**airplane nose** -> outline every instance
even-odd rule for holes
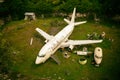
[[[35,63],[35,64],[39,64],[43,62],[42,61],[41,58],[37,57]]]

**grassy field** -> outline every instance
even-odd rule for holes
[[[62,51],[60,50],[57,51],[55,55],[60,59],[61,63],[60,65],[57,65],[54,60],[51,59],[51,58],[44,63],[45,64],[35,65],[34,63],[37,55],[39,51],[45,43],[44,44],[45,39],[41,36],[35,30],[36,27],[38,27],[50,34],[53,35],[54,35],[67,25],[61,18],[48,18],[46,19],[39,19],[35,21],[15,21],[11,22],[4,27],[6,27],[3,31],[4,35],[4,39],[5,39],[10,42],[11,46],[10,47],[10,55],[12,63],[11,66],[9,66],[11,70],[16,72],[20,73],[20,76],[21,80],[117,80],[119,79],[120,69],[119,70],[120,64],[120,59],[119,61],[120,53],[120,49],[119,51],[120,46],[119,42],[120,36],[120,30],[118,29],[113,25],[107,26],[99,23],[89,22],[88,22],[85,24],[78,26],[75,27],[74,31],[70,37],[70,39],[87,39],[86,35],[89,33],[95,32],[99,34],[101,34],[103,31],[106,32],[106,39],[100,44],[85,45],[90,51],[94,51],[94,48],[98,46],[102,48],[103,50],[103,60],[101,64],[98,68],[91,64],[93,59],[93,54],[88,57],[87,58],[88,62],[84,65],[80,65],[78,62],[79,59],[85,56],[79,56],[73,53],[70,53],[70,58],[67,59],[63,57]],[[33,38],[33,43],[30,47],[30,40],[32,36]],[[81,48],[85,46],[77,46],[80,47],[76,49],[81,50],[83,49]],[[110,39],[113,39],[113,41],[108,40]]]

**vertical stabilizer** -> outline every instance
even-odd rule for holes
[[[74,23],[75,19],[76,8],[74,8],[71,20],[71,23]]]

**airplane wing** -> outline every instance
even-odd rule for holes
[[[59,66],[61,62],[56,55],[52,55],[51,57]]]
[[[91,44],[96,43],[100,43],[104,40],[68,40],[68,41],[63,43],[61,46],[62,47],[66,47],[71,46],[80,45]]]
[[[42,35],[40,36],[42,36],[47,40],[49,40],[53,38],[54,37],[50,35],[39,28],[34,29],[39,33]]]

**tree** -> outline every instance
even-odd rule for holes
[[[41,0],[35,5],[36,11],[38,14],[43,14],[41,13],[47,14],[52,12],[52,7],[51,3],[47,3],[46,1]]]
[[[67,0],[69,1],[64,1],[64,3],[60,5],[60,9],[63,11],[67,12],[71,12],[75,6],[76,8],[80,3],[80,1],[78,0]]]
[[[3,3],[0,3],[0,17],[6,17],[7,14],[8,16],[8,10],[9,10],[7,6]]]
[[[5,0],[5,2],[3,2],[1,6],[2,8],[1,12],[3,13],[2,15],[6,16],[7,15],[6,14],[9,15],[14,19],[16,18],[20,19],[24,17],[24,13],[26,10],[26,1],[28,0]],[[5,15],[4,13],[5,13],[6,13]]]
[[[109,16],[113,16],[117,14],[120,14],[120,7],[119,2],[120,4],[120,0],[106,0],[104,1],[100,0],[100,2],[102,5],[102,10],[103,14],[106,14],[104,15],[111,17]]]
[[[84,12],[90,12],[92,8],[92,2],[91,2],[88,0],[81,0],[79,7],[80,12],[86,13]]]

